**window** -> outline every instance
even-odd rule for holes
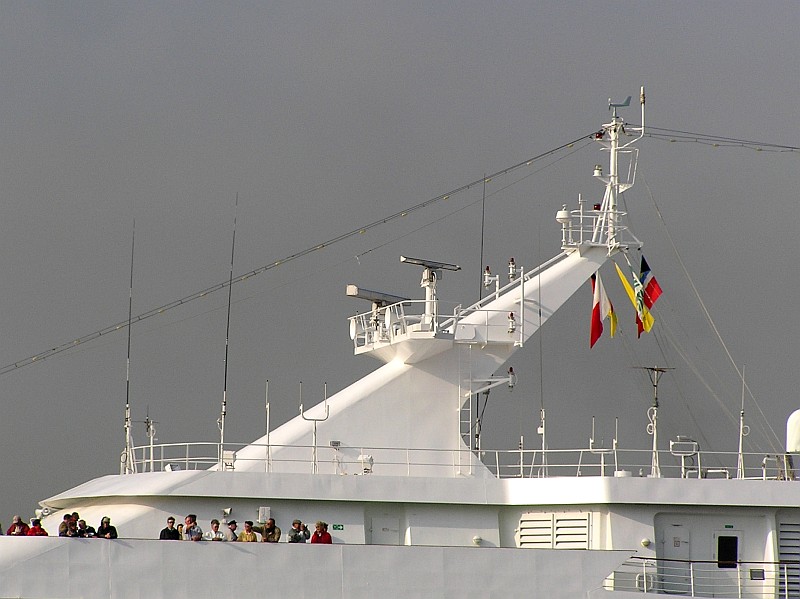
[[[734,536],[718,536],[717,541],[717,556],[718,568],[736,568],[738,560],[738,537]]]

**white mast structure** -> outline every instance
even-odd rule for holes
[[[609,151],[609,176],[597,165],[593,174],[606,185],[603,202],[590,208],[581,202],[576,210],[560,209],[555,217],[562,227],[562,252],[535,269],[509,265],[510,281],[473,305],[445,312],[438,298],[443,270],[457,271],[456,264],[404,257],[401,261],[423,267],[424,300],[414,301],[349,285],[347,294],[371,301],[371,309],[350,318],[350,333],[356,355],[369,354],[384,365],[269,433],[271,471],[296,471],[299,464],[308,461],[308,448],[324,447],[333,441],[340,456],[357,460],[361,447],[402,448],[427,448],[425,464],[407,465],[405,452],[375,456],[370,475],[393,474],[472,476],[494,475],[479,459],[467,428],[462,425],[461,413],[477,391],[509,381],[507,361],[614,253],[640,248],[642,243],[631,234],[618,203],[619,195],[633,186],[638,150],[631,145],[643,137],[644,128],[625,125],[617,110],[630,104],[628,99],[622,103],[609,103],[613,118],[592,137]],[[265,437],[237,452],[236,471],[262,469]],[[315,467],[319,473],[335,472],[335,463],[319,460]],[[639,95],[644,123],[644,90]],[[483,283],[496,282],[490,273]],[[629,141],[621,141],[633,132]]]

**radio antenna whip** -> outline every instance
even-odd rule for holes
[[[224,449],[225,422],[227,410],[227,385],[230,324],[232,289],[232,284],[234,265],[234,260],[236,229],[238,206],[238,191],[236,194],[233,231],[232,239],[231,256],[228,289],[227,317],[225,347],[224,372],[223,399],[222,399],[220,417],[218,421],[218,425],[220,433],[220,442],[218,455],[220,463],[224,469],[225,465],[223,461]]]
[[[131,339],[132,303],[133,277],[135,238],[135,218],[133,224],[131,251],[129,294],[129,306],[127,336],[126,386],[126,399],[124,428],[125,432],[125,440],[124,473],[130,474],[135,472],[135,467],[131,426],[132,425],[130,403],[130,373]]]

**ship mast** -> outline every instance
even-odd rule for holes
[[[610,252],[621,246],[618,237],[621,213],[618,208],[619,196],[634,185],[638,150],[630,147],[644,136],[645,128],[645,93],[643,85],[640,91],[641,127],[626,126],[617,109],[630,106],[631,97],[629,96],[622,102],[613,102],[609,98],[609,108],[612,112],[612,118],[610,122],[603,125],[601,130],[595,134],[595,139],[605,146],[609,152],[609,173],[604,177],[602,165],[595,165],[594,177],[607,185],[602,205],[593,207],[600,212],[594,228],[592,243],[601,243],[605,240]],[[628,154],[630,158],[630,169],[627,177],[621,180],[619,171],[620,161],[620,154]],[[627,142],[621,144],[621,134],[627,134],[627,130],[639,134]]]

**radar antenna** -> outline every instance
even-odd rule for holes
[[[436,286],[437,280],[442,278],[442,270],[457,271],[461,270],[460,266],[452,264],[429,260],[400,256],[400,262],[403,263],[421,266],[423,267],[423,273],[420,286],[425,288],[425,309],[422,321],[424,325],[429,326],[434,332],[437,320],[437,307]]]

